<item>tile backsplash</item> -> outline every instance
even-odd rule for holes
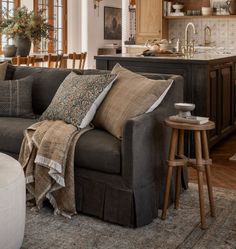
[[[202,19],[192,18],[194,19],[169,20],[169,38],[171,39],[175,38],[174,41],[175,43],[178,38],[184,43],[184,33],[187,23],[193,22],[196,28],[197,35],[192,33],[192,29],[190,26],[190,35],[191,39],[194,39],[197,45],[204,44],[204,27],[209,26],[211,30],[211,42],[215,43],[216,47],[223,47],[227,49],[232,49],[236,48],[236,19],[232,18],[222,18],[206,18]]]

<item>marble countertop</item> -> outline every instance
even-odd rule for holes
[[[201,52],[196,53],[192,56],[179,56],[167,55],[149,56],[138,55],[130,54],[123,54],[109,55],[95,56],[96,59],[99,59],[99,57],[104,57],[124,59],[132,59],[157,60],[164,60],[179,61],[177,62],[184,61],[182,62],[195,61],[203,62],[206,61],[211,61],[224,59],[233,58],[235,59],[236,55],[236,52],[220,51],[214,51],[209,52]]]
[[[196,51],[193,56],[178,56],[168,55],[148,56],[143,56],[139,54],[133,55],[135,54],[128,54],[117,55],[117,56],[126,58],[130,57],[135,58],[145,58],[168,59],[173,60],[202,61],[208,61],[220,59],[223,59],[236,56],[236,54],[235,49],[226,49],[222,47],[217,47],[211,46],[207,47],[198,45],[200,46],[195,46]],[[138,48],[147,48],[142,44],[137,44],[139,45],[133,44],[135,45],[125,45],[125,47]]]

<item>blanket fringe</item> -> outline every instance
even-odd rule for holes
[[[46,167],[50,169],[48,173],[60,186],[65,187],[65,183],[64,178],[59,174],[62,173],[62,165],[61,165],[57,162],[53,160],[47,158],[40,155],[37,155],[34,162],[38,165]]]
[[[46,197],[50,202],[54,209],[54,214],[55,216],[60,215],[64,216],[63,217],[71,219],[73,214],[70,214],[60,210],[57,205],[57,203],[55,199],[51,193],[47,193]]]
[[[51,168],[56,170],[57,172],[62,173],[62,165],[55,161],[40,155],[36,155],[34,163],[35,162],[37,164],[39,164],[46,167]]]
[[[34,176],[33,175],[29,175],[27,176],[26,177],[26,184],[33,183],[34,181]]]

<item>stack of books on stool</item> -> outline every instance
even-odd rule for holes
[[[194,124],[198,124],[198,125],[207,123],[208,121],[209,123],[209,119],[208,117],[192,116],[182,117],[178,115],[173,115],[175,116],[171,116],[170,115],[169,120],[177,122],[187,123]]]

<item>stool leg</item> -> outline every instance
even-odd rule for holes
[[[166,219],[167,210],[169,199],[169,195],[171,183],[171,179],[173,170],[173,167],[169,166],[168,165],[168,170],[167,174],[166,183],[165,193],[164,200],[164,204],[162,212],[162,217],[160,218],[165,219]]]
[[[176,170],[176,182],[175,203],[175,209],[178,209],[179,207],[180,187],[181,189],[181,175],[182,167],[180,166],[178,166]],[[180,130],[179,133],[179,139],[178,150],[178,154],[180,157],[184,155],[184,130]]]
[[[211,216],[214,217],[215,217],[215,208],[213,194],[211,178],[211,170],[210,165],[207,165],[205,166],[206,170],[206,176],[208,191],[209,200],[210,206]],[[205,161],[210,159],[209,156],[208,142],[207,139],[206,131],[202,131],[202,135],[203,147],[203,153]]]
[[[199,199],[200,209],[201,223],[201,227],[202,229],[206,229],[205,211],[204,206],[204,201],[203,182],[203,173],[201,167],[203,164],[202,157],[201,138],[200,131],[194,131],[195,144],[196,162],[198,177],[198,183]]]
[[[180,166],[179,165],[176,169],[176,186],[175,201],[175,209],[178,209],[179,207],[179,203],[180,191],[181,177],[181,173],[182,167]]]
[[[166,185],[164,199],[164,203],[162,213],[162,217],[160,218],[165,219],[166,217],[167,210],[169,199],[169,195],[171,183],[171,179],[173,170],[173,167],[168,165],[168,169],[166,181]],[[175,153],[178,140],[178,131],[177,129],[173,129],[172,132],[170,147],[169,156],[169,161],[173,161],[175,158]]]
[[[202,229],[206,229],[205,211],[204,206],[204,202],[203,185],[203,172],[199,170],[198,171],[198,183],[199,199],[200,209],[201,223],[201,227]]]
[[[184,130],[180,130],[179,133],[179,141],[178,154],[179,156],[183,156],[184,154]]]

